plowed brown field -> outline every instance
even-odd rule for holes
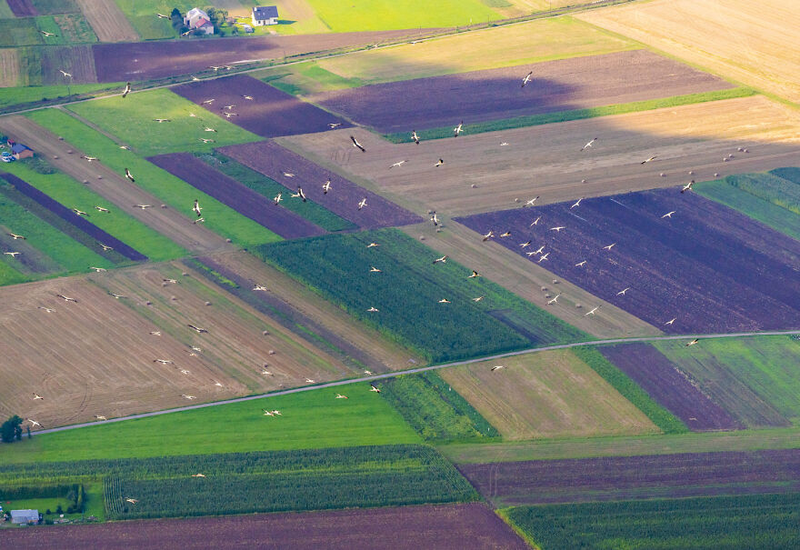
[[[75,0],[100,41],[105,42],[125,42],[138,40],[139,36],[114,0]]]
[[[724,175],[800,165],[800,113],[761,96],[742,98],[475,135],[470,137],[468,120],[462,137],[394,145],[362,130],[352,131],[369,152],[354,154],[348,139],[351,129],[279,139],[310,154],[319,162],[334,166],[375,182],[379,189],[391,194],[404,206],[421,213],[431,208],[451,216],[506,209],[540,195],[538,204],[682,184],[690,180],[714,179],[715,172]],[[580,151],[581,147],[595,136],[599,138],[590,149]],[[392,163],[408,159],[400,168],[388,170]],[[642,160],[657,154],[657,160],[643,165]],[[437,158],[443,158],[446,164],[434,169]],[[748,148],[748,153],[737,152],[737,147]]]

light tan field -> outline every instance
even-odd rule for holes
[[[800,102],[800,9],[796,1],[775,0],[656,0],[587,12],[580,15],[580,19],[629,37],[727,77],[735,79],[754,87],[777,95],[796,103]]]
[[[409,79],[485,69],[497,68],[572,57],[602,54],[638,48],[636,44],[569,17],[565,16],[472,32],[395,47],[362,52],[346,56],[320,61],[319,65],[326,70],[347,78],[358,78],[370,83]]]
[[[376,331],[369,328],[354,319],[342,310],[288,276],[250,255],[242,252],[210,254],[209,259],[219,263],[229,270],[253,284],[265,285],[270,291],[270,295],[279,299],[278,309],[295,318],[302,324],[310,322],[320,325],[324,331],[330,331],[333,338],[341,339],[344,343],[357,349],[354,353],[363,357],[355,357],[371,371],[378,372],[408,368],[424,363],[423,359],[403,347],[389,341]]]
[[[651,421],[588,366],[566,349],[505,359],[500,362],[487,362],[437,371],[442,377],[463,396],[508,440],[518,440],[566,436],[627,435],[661,432]],[[501,363],[505,368],[492,372],[490,368]]]
[[[592,3],[595,0],[509,0],[511,6],[505,7],[493,7],[494,10],[508,18],[518,17],[531,14],[532,13],[558,9],[567,6],[575,6]]]
[[[102,160],[90,163],[80,158],[84,153],[65,141],[60,141],[57,136],[25,117],[17,116],[0,117],[0,130],[26,144],[34,150],[45,155],[52,165],[79,181],[85,181],[96,192],[132,216],[172,239],[176,243],[191,251],[202,252],[231,248],[223,238],[199,224],[192,224],[190,220],[174,209],[157,207],[145,209],[135,208],[136,204],[160,205],[161,201],[137,185],[133,185],[121,174],[102,164]]]
[[[12,87],[17,85],[19,74],[19,62],[16,49],[0,49],[0,87]]]
[[[94,415],[113,417],[307,384],[305,377],[328,380],[346,377],[349,370],[328,356],[309,351],[296,338],[241,303],[210,288],[191,271],[184,278],[180,264],[162,264],[85,276],[0,288],[0,331],[3,335],[3,352],[0,356],[0,414],[34,419],[46,427],[94,420]],[[187,324],[209,329],[209,333],[197,334]],[[162,278],[177,278],[178,283],[162,286]],[[60,293],[78,300],[75,304],[55,296]],[[262,375],[266,363],[273,376]],[[126,296],[116,300],[108,291]],[[185,399],[184,394],[197,396],[194,400]],[[161,364],[154,360],[163,359],[173,363]],[[38,306],[54,309],[50,314]],[[34,400],[34,392],[45,399]]]
[[[483,277],[500,285],[524,299],[539,306],[572,325],[599,338],[613,338],[662,334],[659,329],[608,303],[548,271],[538,264],[534,263],[493,241],[483,242],[477,234],[463,225],[442,218],[443,231],[437,233],[430,222],[400,229],[413,238],[424,237],[425,244],[441,254],[446,254],[455,261],[481,273]],[[585,316],[586,306],[592,307],[602,305],[601,309],[591,317]],[[558,301],[550,306],[546,303],[556,294],[562,294]],[[580,309],[575,306],[582,305]]]
[[[443,215],[455,216],[519,207],[529,199],[540,195],[539,204],[683,184],[691,179],[702,181],[725,175],[800,165],[800,112],[760,96],[735,99],[474,135],[470,137],[468,120],[462,137],[393,145],[363,130],[350,129],[278,139],[283,143],[344,174],[353,174],[359,182],[372,181],[378,192],[397,199],[404,206],[422,215],[431,208]],[[368,150],[364,155],[352,147],[348,137],[352,132]],[[401,168],[389,170],[389,165],[400,160],[409,160]],[[590,149],[579,151],[593,137],[600,138]],[[658,160],[641,166],[640,162],[655,154]],[[433,168],[438,158],[446,160],[444,166]],[[736,151],[739,147],[748,149],[748,153]]]
[[[76,0],[83,14],[93,29],[100,42],[114,42],[135,41],[139,40],[139,36],[114,0]]]

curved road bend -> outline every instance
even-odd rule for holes
[[[347,379],[309,386],[300,387],[268,393],[188,406],[121,417],[99,422],[91,422],[35,431],[31,433],[37,435],[130,420],[235,403],[278,396],[363,382],[370,382],[402,375],[422,372],[470,364],[547,351],[594,345],[692,339],[727,338],[759,336],[800,335],[800,329],[789,331],[745,332],[725,334],[701,334],[637,337],[600,340],[557,345],[521,350],[484,357],[392,372],[352,379]]]

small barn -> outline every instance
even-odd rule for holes
[[[12,155],[18,160],[25,158],[33,157],[34,153],[30,148],[23,144],[9,140],[8,143],[11,149]]]
[[[11,516],[11,522],[14,524],[25,524],[38,523],[40,518],[38,510],[32,510],[13,510],[10,512]]]
[[[206,12],[198,8],[193,8],[187,12],[183,22],[190,30],[199,30],[207,34],[214,34],[214,27],[210,20],[210,18]]]
[[[262,6],[260,7],[254,7],[252,14],[252,25],[257,26],[274,25],[278,24],[278,13],[277,6]]]

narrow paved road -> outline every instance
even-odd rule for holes
[[[789,331],[747,332],[724,334],[700,334],[655,336],[609,339],[556,345],[522,350],[461,361],[447,363],[392,372],[352,379],[346,379],[310,386],[301,387],[269,393],[181,407],[111,419],[107,421],[86,423],[41,430],[32,432],[37,435],[124,421],[229,404],[327,388],[362,382],[372,382],[407,374],[417,373],[488,361],[493,361],[520,355],[592,345],[679,340],[746,337],[759,336],[800,335],[800,329]]]

